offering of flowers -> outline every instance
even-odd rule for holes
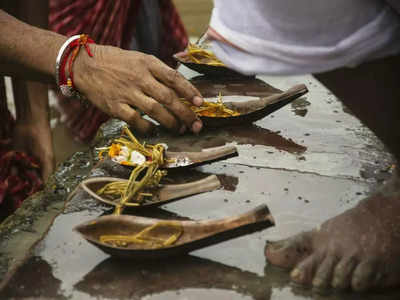
[[[190,62],[198,64],[204,64],[212,66],[216,66],[225,67],[225,63],[224,65],[211,51],[199,46],[199,45],[194,44],[190,43],[186,51],[186,55],[185,60],[188,62]]]
[[[106,153],[113,161],[122,165],[133,166],[137,166],[147,162],[150,162],[156,159],[160,159],[162,164],[164,161],[164,157],[163,159],[164,152],[168,147],[167,145],[162,143],[154,145],[148,144],[141,144],[132,134],[127,127],[124,127],[122,131],[122,136],[119,138],[114,140],[112,144],[107,147],[99,148],[99,158],[103,159]]]
[[[126,203],[135,203],[139,206],[148,196],[151,199],[152,194],[147,192],[148,189],[158,186],[160,181],[167,173],[165,170],[159,170],[160,165],[164,165],[164,151],[167,145],[161,144],[152,145],[148,144],[141,144],[134,136],[127,127],[124,127],[120,138],[114,140],[110,147],[102,148],[98,156],[102,159],[105,152],[112,160],[120,164],[134,167],[131,173],[128,181],[117,181],[107,184],[96,193],[118,201],[114,214],[120,215]],[[142,173],[143,175],[140,180],[138,178]]]
[[[221,93],[220,93],[217,98],[217,102],[210,102],[204,101],[202,105],[199,107],[192,104],[186,100],[181,101],[190,106],[191,110],[201,117],[227,117],[238,116],[241,114],[237,111],[233,110],[227,108],[223,102]]]

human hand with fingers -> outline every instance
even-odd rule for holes
[[[140,111],[146,114],[168,129],[182,133],[187,129],[197,133],[202,129],[202,122],[190,108],[178,99],[184,98],[196,105],[201,105],[203,101],[200,92],[177,71],[169,67],[153,56],[134,51],[126,51],[115,47],[95,45],[91,44],[90,47],[93,57],[89,57],[83,50],[77,57],[73,67],[75,87],[100,109],[110,115],[123,120],[144,134],[153,128],[153,123],[141,117]]]
[[[140,111],[146,114],[167,128],[182,133],[187,129],[197,133],[202,129],[202,122],[190,108],[178,99],[183,98],[196,105],[201,105],[203,101],[200,92],[179,73],[166,65],[156,58],[139,52],[123,50],[115,47],[96,45],[86,35],[74,36],[69,38],[55,33],[30,26],[19,21],[0,10],[0,43],[1,70],[3,74],[19,78],[51,82],[55,79],[63,92],[64,96],[75,96],[76,92],[84,95],[92,103],[107,114],[125,121],[142,132],[147,132],[153,127],[153,123],[141,117]],[[23,39],[22,36],[29,36],[29,39]],[[82,47],[87,50],[79,51]],[[13,31],[13,35],[7,34]]]

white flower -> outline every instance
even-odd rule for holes
[[[116,156],[115,156],[111,158],[112,160],[113,161],[119,163],[123,162],[121,161],[126,161],[127,159],[127,157],[120,155]]]
[[[165,143],[158,143],[163,146],[164,150],[167,150],[168,149],[168,145]]]
[[[127,160],[130,154],[130,151],[128,147],[124,146],[122,146],[120,151],[119,155],[124,156],[126,159]]]
[[[130,156],[129,161],[135,164],[141,165],[142,164],[146,161],[146,157],[142,154],[137,151],[132,151]]]

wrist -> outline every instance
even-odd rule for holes
[[[75,62],[72,67],[72,70],[74,74],[74,85],[77,90],[82,94],[86,96],[86,89],[88,84],[92,77],[90,76],[95,68],[96,63],[100,54],[99,48],[100,46],[96,44],[91,44],[90,49],[94,57],[90,57],[85,51],[81,51],[77,57],[76,56]]]
[[[85,96],[79,92],[75,85],[74,74],[75,74],[74,69],[75,63],[79,56],[81,58],[85,56],[80,52],[86,52],[88,57],[93,57],[93,54],[89,45],[93,45],[94,41],[89,38],[86,34],[82,34],[73,36],[67,39],[60,49],[57,56],[56,63],[55,72],[56,82],[62,93],[65,97],[70,98],[82,98]],[[81,51],[82,47],[85,50]]]

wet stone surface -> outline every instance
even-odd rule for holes
[[[311,91],[298,100],[254,124],[240,127],[208,130],[197,136],[187,135],[176,137],[161,130],[153,137],[147,137],[145,141],[167,143],[171,151],[197,151],[204,148],[233,144],[238,148],[239,156],[191,169],[170,172],[170,182],[179,183],[202,178],[216,173],[223,186],[215,191],[188,197],[152,210],[129,212],[140,215],[163,218],[213,219],[239,214],[261,204],[268,205],[276,221],[275,227],[193,252],[189,255],[155,261],[128,261],[111,258],[82,239],[72,228],[81,223],[111,212],[110,208],[92,199],[78,187],[67,202],[67,196],[84,177],[111,175],[125,177],[130,173],[127,168],[105,163],[89,172],[96,153],[90,153],[73,159],[58,171],[55,177],[55,188],[38,197],[38,203],[49,195],[58,194],[54,201],[59,204],[52,216],[48,215],[49,206],[23,207],[19,217],[8,219],[8,226],[1,226],[1,245],[7,245],[7,256],[2,249],[0,264],[3,275],[3,288],[0,294],[0,299],[29,297],[40,299],[46,297],[84,299],[307,299],[311,297],[325,299],[398,299],[397,293],[359,295],[347,294],[312,295],[313,292],[290,286],[288,273],[266,264],[263,252],[266,241],[280,239],[314,227],[323,221],[353,206],[374,188],[390,177],[390,170],[393,160],[373,134],[343,108],[341,103],[311,76],[260,78],[282,91],[298,83],[305,83]],[[267,90],[277,91],[258,81],[253,89],[243,83],[217,82],[215,87],[203,80],[198,86],[207,97],[214,96],[222,89],[231,95],[261,96]],[[118,135],[122,123],[114,120],[104,126],[95,146],[102,146]],[[26,230],[35,228],[32,239],[37,242],[21,248],[22,238],[12,230]],[[24,210],[36,210],[32,214],[32,224],[23,225]],[[17,270],[14,255],[21,252],[18,257],[21,266]],[[41,227],[36,224],[41,220],[49,221]],[[187,76],[196,74],[183,69]]]

